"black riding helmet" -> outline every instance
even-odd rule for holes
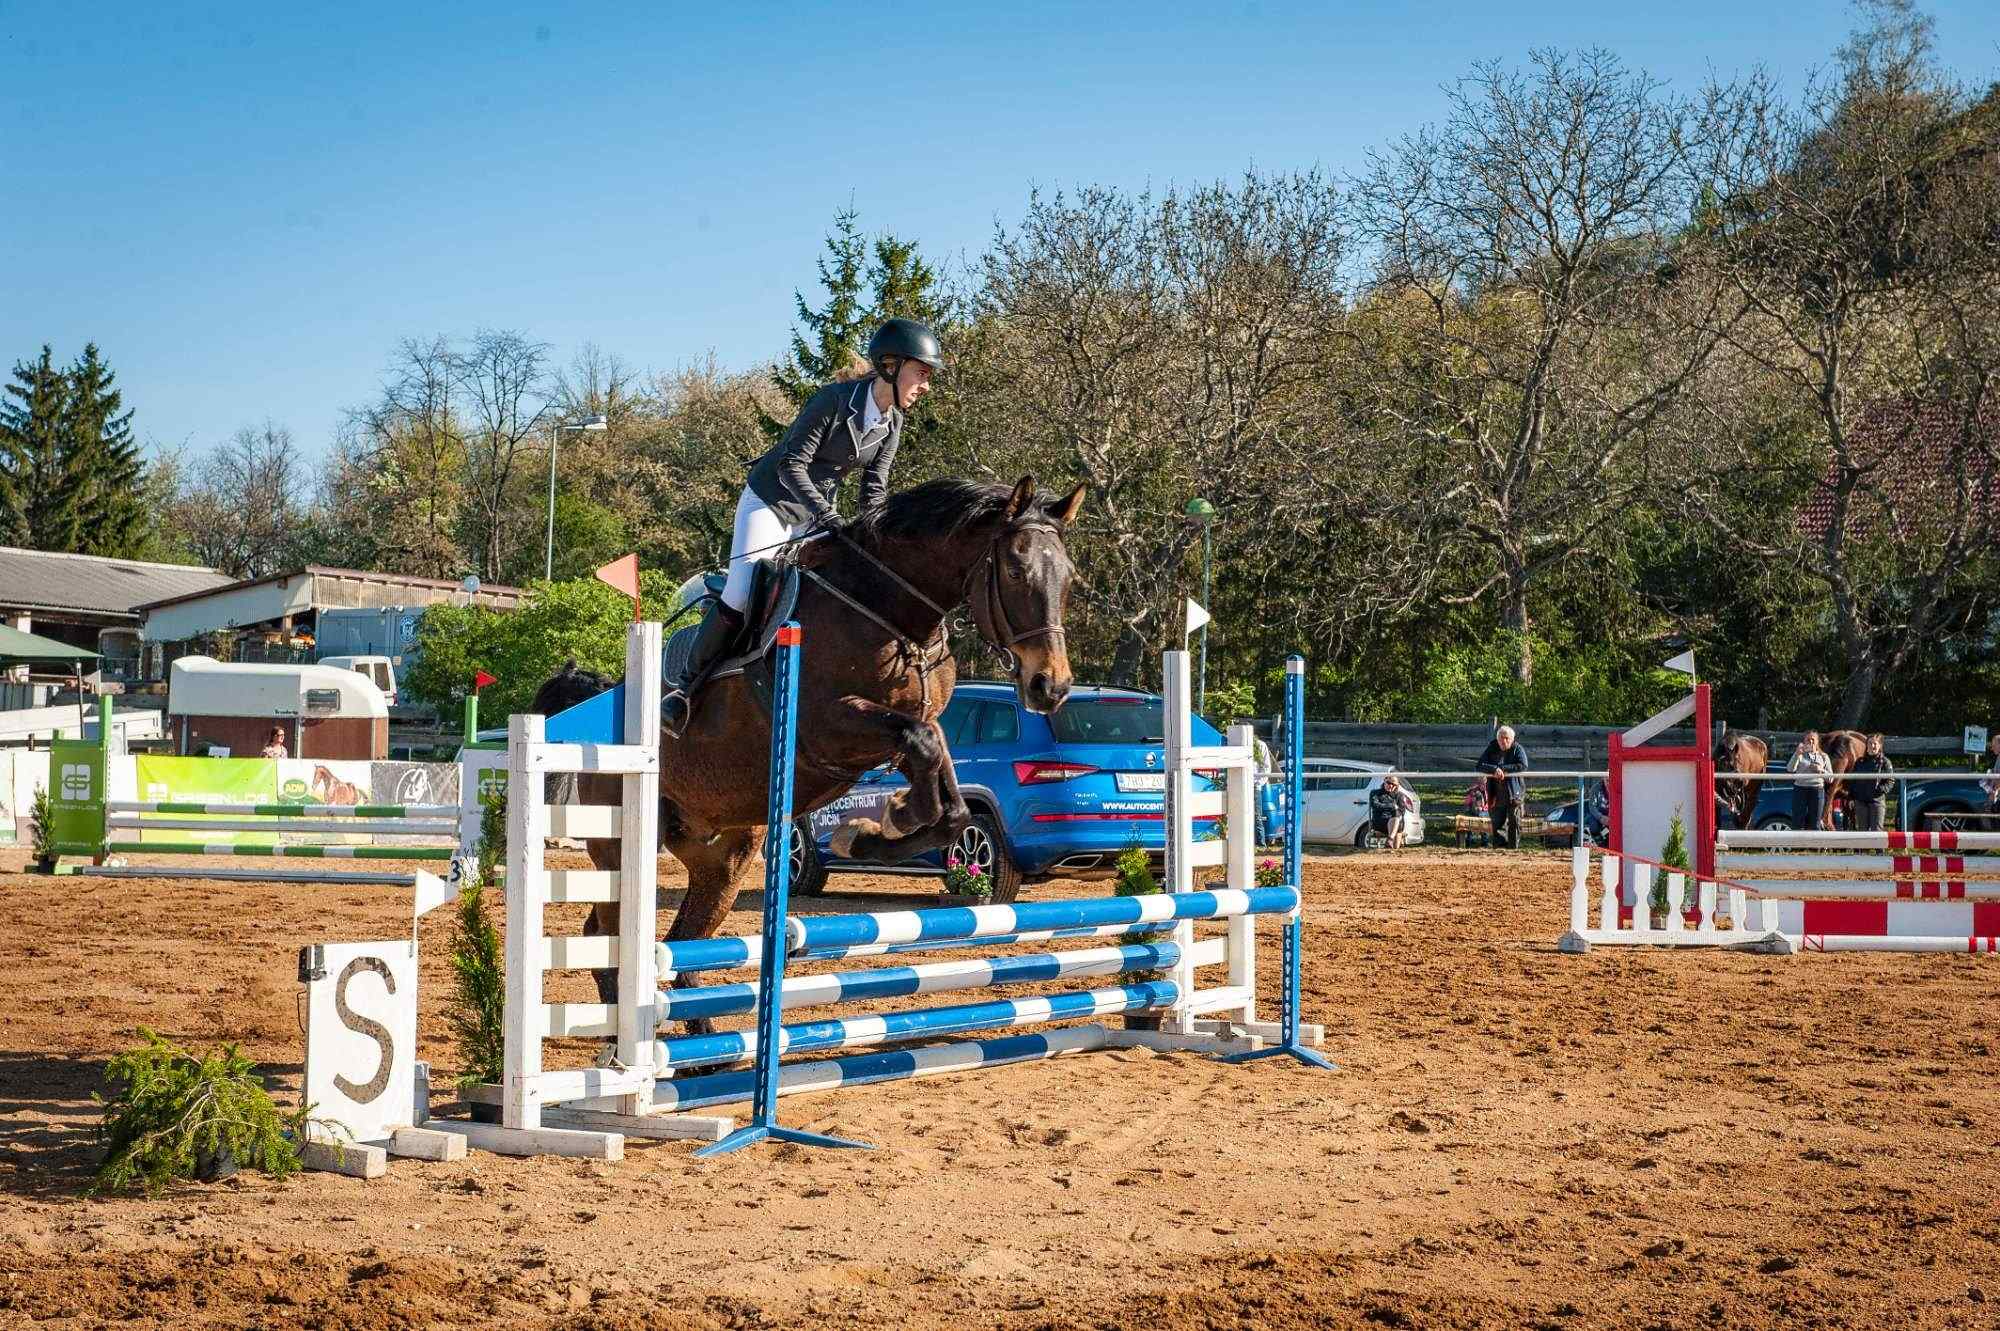
[[[905,318],[892,318],[885,321],[871,337],[868,348],[868,359],[876,374],[889,383],[894,399],[900,401],[900,378],[904,364],[912,360],[924,363],[934,371],[942,369],[942,350],[938,337],[925,323]],[[887,368],[887,362],[893,358],[895,362],[893,371]]]

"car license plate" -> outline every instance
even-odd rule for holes
[[[1152,772],[1148,773],[1116,773],[1116,787],[1120,793],[1146,792],[1164,792],[1164,773]]]

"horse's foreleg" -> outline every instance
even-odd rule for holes
[[[897,766],[909,784],[890,798],[879,820],[855,818],[843,823],[831,840],[831,848],[841,857],[865,861],[893,861],[906,859],[943,846],[955,839],[971,818],[961,794],[949,751],[940,728],[933,722],[920,721],[872,703],[855,703],[855,710],[888,728],[894,736],[900,753]]]

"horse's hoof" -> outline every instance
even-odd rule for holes
[[[842,823],[835,831],[829,841],[829,847],[833,854],[844,859],[853,858],[856,843],[861,836],[879,837],[881,833],[881,825],[871,819],[857,818]]]

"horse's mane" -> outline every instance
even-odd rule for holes
[[[932,480],[891,495],[876,513],[865,518],[854,533],[864,545],[880,539],[907,540],[954,535],[1002,515],[1014,490],[1006,483],[958,478]]]

